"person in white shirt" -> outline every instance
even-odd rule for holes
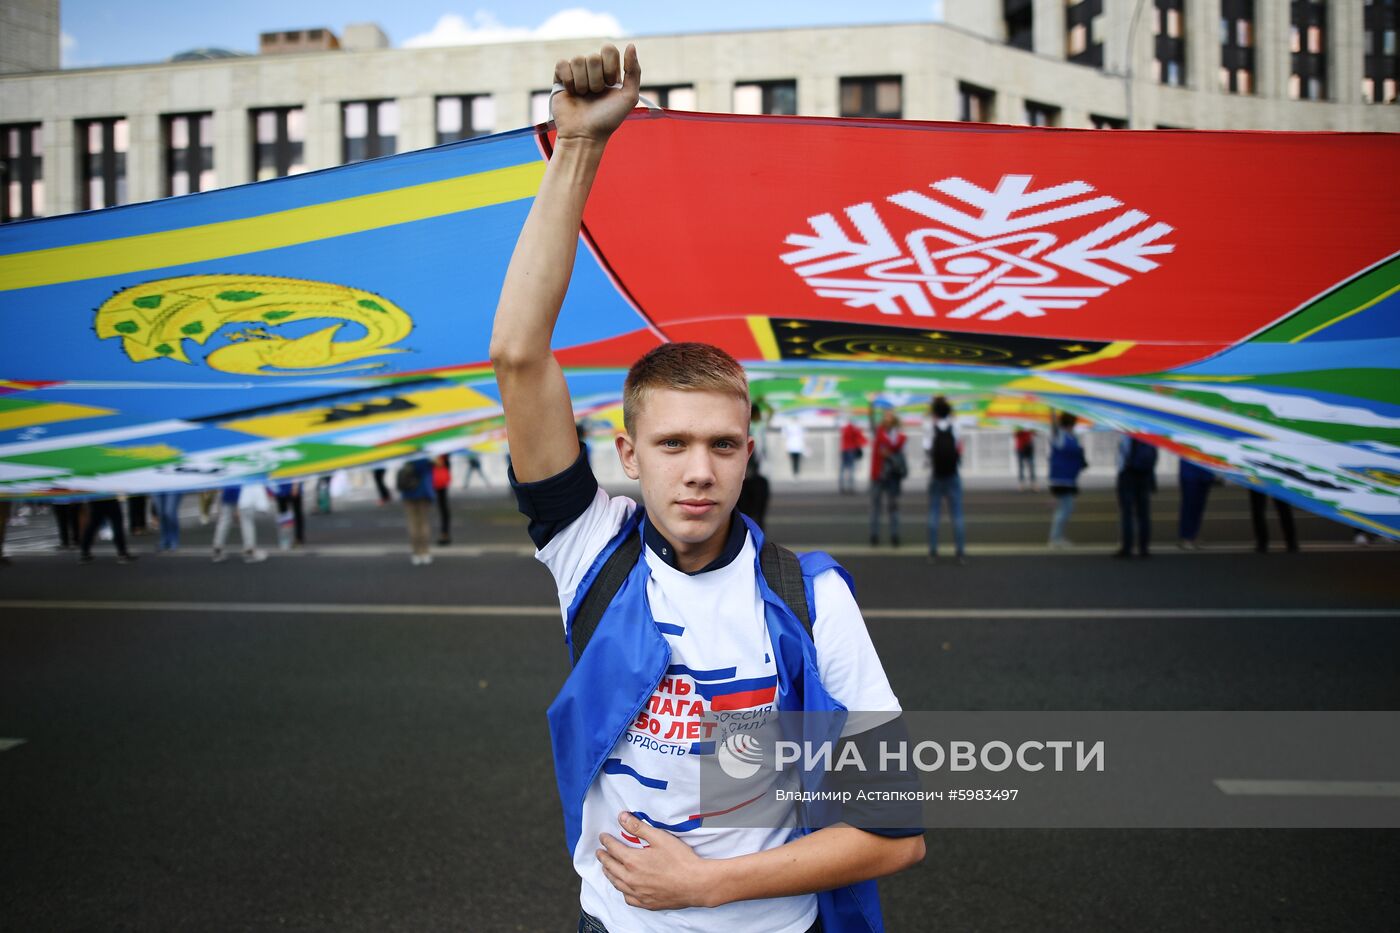
[[[790,459],[791,467],[794,479],[800,475],[801,462],[806,452],[805,429],[801,422],[794,416],[790,416],[783,425],[783,434],[786,450]]]
[[[581,807],[564,800],[565,826],[582,826],[570,852],[582,883],[580,930],[805,931],[817,929],[817,894],[910,868],[925,855],[921,832],[864,830],[838,823],[801,836],[789,827],[741,829],[708,826],[698,806],[696,781],[704,743],[691,744],[699,709],[771,711],[783,671],[775,671],[779,645],[770,642],[755,553],[762,534],[734,510],[753,443],[748,431],[750,404],[744,372],[727,353],[703,344],[666,344],[635,363],[624,388],[624,432],[614,441],[625,473],[640,482],[644,519],[633,501],[600,490],[577,442],[567,385],[549,346],[571,274],[583,210],[609,137],[637,104],[641,70],[634,50],[604,46],[599,53],[557,63],[554,109],[558,139],[503,282],[490,349],[505,413],[515,489],[541,559],[554,575],[566,625],[606,546],[637,523],[643,548],[629,580],[645,581],[642,593],[625,583],[611,604],[644,607],[668,658],[636,720],[624,729],[587,784]],[[900,711],[844,577],[834,567],[813,578],[813,629],[820,688],[848,710]],[[598,658],[606,615],[560,694]],[[557,734],[553,733],[562,798],[565,785]]]

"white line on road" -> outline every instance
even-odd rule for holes
[[[1400,782],[1372,781],[1270,780],[1218,779],[1213,782],[1223,793],[1230,795],[1289,796],[1370,797],[1400,797]]]
[[[0,609],[105,611],[270,613],[332,615],[382,615],[452,617],[535,617],[560,619],[561,612],[557,606],[497,605],[363,604],[92,600],[15,600],[0,600]],[[901,621],[969,620],[1204,619],[1377,619],[1400,620],[1400,609],[1170,608],[938,608],[891,608],[863,610],[866,619]]]
[[[19,745],[24,744],[26,740],[21,738],[0,738],[0,752],[4,752]]]

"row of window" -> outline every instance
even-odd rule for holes
[[[130,143],[127,119],[116,117],[77,121],[79,206],[85,210],[127,203],[126,157]],[[39,123],[0,125],[0,222],[45,214],[42,132]],[[162,119],[164,196],[180,195],[218,187],[213,155],[213,114],[205,113],[165,115]],[[302,106],[251,109],[252,173],[256,181],[305,172],[306,114]],[[399,106],[396,100],[344,101],[341,106],[341,159],[345,164],[392,154],[398,150]],[[1222,88],[1239,93],[1251,93],[1253,68],[1253,0],[1222,0],[1222,9],[1234,17],[1222,29],[1222,44],[1229,40],[1222,66]],[[902,118],[903,109],[902,77],[890,76],[841,78],[838,107],[842,117]],[[442,144],[493,132],[496,124],[495,100],[488,94],[440,96],[436,100],[436,142]],[[1022,113],[997,115],[995,91],[967,83],[959,84],[959,120],[981,122],[1019,122],[1034,126],[1060,125],[1060,107],[1027,99]],[[797,82],[792,79],[735,84],[733,91],[733,113],[797,114]],[[642,87],[642,97],[666,109],[695,110],[697,102],[693,84]],[[531,93],[531,122],[548,121],[550,90]],[[1180,38],[1180,0],[1157,0],[1158,4],[1174,3],[1178,18],[1164,17],[1167,38]],[[1124,128],[1126,120],[1094,113],[1090,119],[1095,128]],[[1394,0],[1367,6],[1390,10],[1389,55],[1394,62]],[[1102,0],[1081,0],[1069,10],[1098,14]],[[1311,40],[1294,56],[1321,55],[1321,40]],[[1395,78],[1383,85],[1388,100],[1395,100]],[[1308,82],[1322,81],[1325,70],[1307,75]]]
[[[1292,99],[1327,100],[1327,6],[1326,0],[1289,0],[1289,37],[1290,73],[1287,92]],[[1363,54],[1362,95],[1367,103],[1396,103],[1400,79],[1400,57],[1397,53],[1397,0],[1365,0],[1363,15]],[[1255,94],[1255,0],[1220,0],[1219,40],[1220,48],[1219,89],[1228,93]],[[1154,78],[1160,83],[1176,87],[1186,84],[1187,30],[1186,0],[1153,0],[1151,15]],[[1066,0],[1066,55],[1071,62],[1103,68],[1103,0]],[[1027,0],[1002,0],[1008,44],[1029,49],[1032,26],[1030,4]]]

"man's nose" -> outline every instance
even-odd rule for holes
[[[686,459],[685,484],[705,487],[713,484],[715,480],[715,474],[712,455],[708,449],[698,448],[692,450]]]

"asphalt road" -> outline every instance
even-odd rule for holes
[[[498,489],[458,496],[455,541],[431,567],[411,567],[399,510],[355,502],[309,518],[309,547],[254,564],[208,562],[209,530],[189,516],[180,553],[155,557],[149,536],[135,539],[138,563],[118,566],[106,544],[90,566],[56,550],[41,518],[10,532],[12,563],[0,569],[0,739],[24,739],[0,753],[0,927],[9,930],[567,930],[577,915],[577,884],[565,854],[543,711],[567,670],[548,574],[530,558],[521,520]],[[1300,515],[1301,554],[1253,554],[1244,494],[1217,489],[1198,553],[1173,548],[1175,493],[1165,490],[1154,508],[1161,545],[1151,560],[1112,561],[1116,514],[1106,491],[1083,495],[1067,553],[1044,549],[1048,507],[1044,494],[977,488],[968,492],[969,565],[925,561],[922,496],[906,495],[904,548],[868,547],[863,498],[784,486],[776,493],[769,530],[788,545],[829,547],[852,572],[874,641],[905,709],[1400,709],[1400,547],[1353,547],[1351,530]],[[1293,930],[1400,930],[1400,832],[1311,830],[947,830],[930,832],[925,863],[882,884],[889,929],[970,931]]]

